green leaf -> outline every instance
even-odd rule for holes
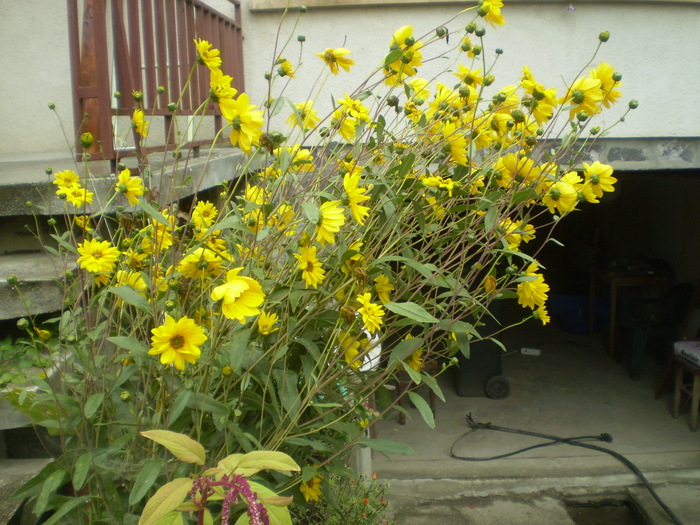
[[[114,344],[119,347],[130,351],[135,354],[140,355],[147,355],[148,351],[148,348],[142,344],[143,343],[134,337],[118,336],[107,337],[108,341]]]
[[[403,53],[403,51],[399,48],[398,48],[389,52],[386,56],[384,62],[385,67],[388,68],[394,62],[402,57]]]
[[[374,264],[380,264],[390,262],[398,262],[410,267],[419,272],[424,277],[429,280],[438,269],[435,265],[429,263],[427,264],[421,263],[413,259],[401,256],[385,256],[376,260]]]
[[[314,204],[309,202],[302,203],[302,209],[309,220],[313,224],[318,224],[320,217],[320,211],[318,207]]]
[[[137,308],[147,313],[151,313],[151,307],[145,297],[129,286],[118,286],[116,287],[109,288],[109,292],[117,296],[128,304]]]
[[[89,503],[89,498],[85,496],[79,497],[71,498],[60,506],[46,521],[42,522],[45,525],[52,525],[60,523],[62,518],[76,508]]]
[[[384,306],[392,312],[421,323],[437,323],[439,320],[426,311],[423,307],[415,303],[411,302],[395,303],[397,302],[388,302]]]
[[[186,435],[166,430],[141,431],[141,435],[158,443],[166,448],[181,461],[188,463],[194,463],[198,465],[204,465],[205,459],[205,451],[203,446],[199,443]]]
[[[275,492],[261,484],[256,482],[250,482],[251,489],[258,495],[258,499],[262,502],[268,512],[269,522],[270,525],[292,525],[291,517],[286,506],[291,502],[292,498],[278,496]],[[247,525],[251,522],[247,513],[243,513],[236,522],[236,525]]]
[[[133,505],[139,502],[146,494],[157,478],[161,470],[163,464],[162,460],[154,459],[147,462],[142,468],[137,476],[129,496],[129,505]]]
[[[40,493],[35,503],[33,513],[37,516],[41,516],[46,509],[49,503],[49,499],[54,495],[59,487],[63,484],[68,472],[62,469],[56,471],[49,475],[43,483]]]
[[[91,452],[88,452],[81,455],[76,461],[73,473],[72,480],[73,488],[78,491],[82,488],[87,478],[88,473],[92,466],[93,456]]]
[[[390,364],[396,362],[402,361],[419,349],[424,342],[423,338],[417,337],[419,338],[408,339],[402,340],[391,349]]]
[[[439,398],[444,402],[446,402],[445,396],[440,387],[435,377],[428,374],[422,374],[423,381],[437,396]]]
[[[143,210],[152,218],[166,227],[171,228],[172,224],[157,210],[150,205],[146,200],[139,196],[139,204]]]
[[[141,525],[156,525],[158,521],[169,513],[175,510],[186,498],[193,485],[193,480],[189,478],[178,478],[161,487],[146,504],[138,523]]]
[[[192,394],[190,390],[183,389],[177,394],[168,414],[169,420],[171,422],[175,421],[181,414],[188,404]]]
[[[180,511],[174,511],[167,514],[159,519],[155,521],[153,525],[184,525],[185,523],[183,515]]]
[[[92,419],[99,409],[104,399],[105,393],[103,392],[99,392],[89,396],[85,404],[83,409],[85,418],[89,420]]]
[[[412,448],[405,444],[387,440],[365,438],[361,438],[356,442],[360,446],[366,447],[385,453],[393,453],[405,455],[410,455],[414,453]]]
[[[408,395],[409,398],[413,404],[418,410],[425,422],[430,428],[435,429],[435,423],[434,416],[428,402],[426,402],[424,398],[415,392],[409,392]]]
[[[254,470],[255,473],[261,470],[290,471],[295,472],[300,471],[300,467],[291,457],[284,453],[275,451],[254,451],[246,454],[239,460],[236,471],[243,470],[247,471]],[[247,477],[253,474],[242,474]]]
[[[229,364],[236,374],[240,374],[244,357],[249,353],[248,344],[252,329],[246,329],[234,332],[230,337],[229,335],[229,341],[226,346],[228,352]]]

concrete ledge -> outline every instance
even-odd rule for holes
[[[56,188],[52,183],[52,176],[46,174],[46,167],[56,172],[66,169],[72,169],[82,175],[86,167],[67,156],[63,157],[37,154],[17,156],[0,155],[0,216],[32,215],[26,204],[29,200],[35,204],[34,211],[40,215],[52,215],[93,213],[99,210],[112,211],[117,204],[126,205],[126,201],[115,202],[113,196],[115,178],[106,162],[97,162],[90,164],[90,177],[86,187],[95,194],[94,202],[83,211],[67,205],[55,195]],[[165,160],[162,153],[149,156],[148,171],[140,176],[151,178],[150,183],[151,188],[161,188],[161,194],[166,196],[165,189],[172,190],[172,200],[188,197],[200,191],[215,187],[225,181],[233,179],[242,172],[255,168],[246,164],[251,160],[239,150],[232,148],[220,148],[199,157],[180,160],[176,163],[169,155]],[[136,158],[125,158],[124,163],[131,168],[136,168]]]

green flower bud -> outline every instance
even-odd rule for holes
[[[387,98],[387,105],[391,107],[398,107],[399,103],[399,100],[397,96],[393,95]]]
[[[119,91],[115,91],[113,96],[118,99],[120,99],[122,95],[121,94]]]
[[[582,110],[576,114],[577,121],[584,122],[589,118],[589,114],[586,111]]]
[[[600,127],[598,126],[594,126],[589,129],[590,134],[595,135],[599,133],[600,131]]]
[[[51,175],[53,172],[52,168],[51,167],[47,167],[46,169],[45,167],[45,172],[47,175]]]
[[[30,201],[26,201],[25,204],[26,207],[31,209],[32,208],[33,208],[35,204],[34,205],[33,201],[29,200]]]
[[[475,35],[478,37],[482,37],[485,35],[486,31],[487,30],[483,27],[478,27],[475,31]]]
[[[505,93],[502,92],[498,92],[493,98],[492,100],[495,106],[496,105],[500,104],[505,101],[507,97],[506,97]]]
[[[525,137],[524,141],[526,145],[530,147],[534,146],[537,142],[537,138],[533,135],[529,135]]]
[[[610,32],[608,31],[604,31],[600,33],[598,39],[599,37],[600,42],[604,42],[603,43],[608,41],[610,37]]]
[[[298,35],[297,37],[297,41],[302,43],[305,42],[306,38],[305,35]]]
[[[19,281],[17,275],[13,274],[10,274],[6,279],[8,284],[11,286],[17,286],[17,285]]]
[[[119,396],[120,400],[124,402],[126,402],[130,401],[131,397],[131,394],[127,391],[122,391]]]
[[[436,36],[441,39],[446,37],[448,34],[448,29],[444,26],[439,26],[436,30]]]
[[[468,33],[474,33],[477,27],[475,23],[473,22],[471,22],[465,26],[465,31]]]
[[[226,376],[227,377],[231,376],[233,374],[233,370],[231,366],[227,365],[222,368],[222,375]]]
[[[495,51],[496,54],[499,55],[503,54],[503,52],[504,52],[502,48],[496,48]]]
[[[49,218],[47,222],[48,225],[52,227],[56,226],[57,222],[56,219],[52,218]]]
[[[132,96],[135,102],[141,102],[143,99],[143,92],[139,90],[133,90],[132,92]]]
[[[28,319],[24,318],[20,318],[17,322],[16,325],[18,329],[23,330],[28,330],[30,327],[30,323]]]
[[[407,37],[405,40],[405,45],[409,47],[414,45],[415,41],[416,40],[412,37]]]
[[[51,110],[55,110],[55,106],[56,107],[54,103],[50,103],[49,102],[48,107]]]
[[[510,113],[516,123],[521,123],[525,121],[525,116],[523,112],[517,109],[513,109]]]
[[[478,45],[474,45],[471,50],[474,55],[476,56],[480,55],[482,51],[482,47]]]
[[[179,160],[181,159],[183,155],[181,150],[177,149],[172,151],[172,155],[175,160]]]
[[[459,95],[461,98],[468,99],[470,95],[470,90],[468,86],[461,86],[459,90]]]
[[[622,74],[618,72],[614,72],[612,76],[612,79],[616,82],[620,82],[622,79]]]
[[[157,93],[159,94],[163,94],[161,93],[165,92],[165,87],[163,86],[158,86],[157,89]]]
[[[639,104],[639,102],[638,101],[633,99],[628,103],[629,108],[633,110],[638,108]]]
[[[167,109],[172,112],[178,111],[177,110],[177,104],[174,102],[170,102],[169,104],[168,102]]]
[[[265,72],[264,75],[265,80],[270,80],[271,76],[269,72]]]
[[[93,143],[93,135],[89,132],[84,132],[80,137],[80,145],[84,148],[89,148]]]
[[[307,7],[304,5],[300,5],[298,8],[299,12],[304,13],[308,12],[307,11]]]
[[[277,72],[280,77],[284,77],[287,76],[287,73],[285,69],[281,66],[277,68]]]
[[[176,305],[175,301],[169,300],[170,301],[166,301],[165,306],[166,311],[172,311],[176,306]]]
[[[469,43],[465,42],[463,42],[460,47],[461,47],[462,51],[467,52],[471,49],[471,47]]]

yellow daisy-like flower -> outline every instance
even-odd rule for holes
[[[362,336],[354,336],[347,332],[340,330],[339,335],[338,344],[340,349],[343,353],[344,360],[349,364],[352,369],[358,370],[362,364],[362,359],[357,359],[362,349],[362,344],[360,338]]]
[[[497,280],[495,276],[489,273],[483,280],[482,285],[487,294],[494,294],[497,290]]]
[[[356,299],[362,306],[356,311],[361,315],[365,329],[372,334],[378,331],[383,323],[383,319],[385,313],[381,305],[371,302],[371,293],[359,294]]]
[[[358,224],[364,225],[366,219],[369,214],[369,207],[360,205],[361,203],[370,199],[369,195],[365,195],[366,188],[359,186],[361,174],[361,168],[355,167],[352,171],[345,174],[343,179],[343,183],[347,196],[347,203],[353,217]]]
[[[59,189],[64,188],[71,188],[77,185],[80,185],[80,179],[79,175],[75,172],[71,170],[65,170],[58,172],[54,173],[54,177],[53,184],[58,186]]]
[[[123,252],[124,259],[123,260],[123,264],[127,266],[133,270],[138,271],[145,269],[146,265],[145,264],[148,254],[137,251],[131,248],[130,248],[125,252]]]
[[[505,25],[505,19],[501,13],[501,9],[504,3],[500,0],[480,0],[477,12],[488,23],[494,28],[498,25]]]
[[[400,28],[394,32],[390,45],[390,54],[397,50],[401,50],[401,54],[394,60],[390,63],[385,65],[386,83],[393,85],[404,81],[406,77],[416,76],[417,72],[416,68],[422,64],[422,54],[420,50],[423,44],[413,38],[413,26],[407,25]]]
[[[300,254],[293,254],[299,263],[298,267],[302,272],[302,276],[306,283],[306,288],[310,287],[317,288],[318,284],[322,283],[325,278],[325,271],[322,266],[316,255],[317,248],[313,246],[300,247]]]
[[[472,70],[469,68],[459,63],[457,72],[453,73],[462,82],[468,86],[480,86],[483,82],[483,77],[481,69]]]
[[[217,276],[221,272],[224,261],[218,254],[207,248],[203,247],[199,247],[182,259],[177,265],[177,269],[184,277],[194,279],[204,279]]]
[[[332,74],[337,75],[339,72],[339,67],[343,69],[347,72],[349,72],[350,67],[356,63],[352,59],[346,58],[351,52],[344,48],[327,48],[321,53],[316,53],[316,56],[320,57],[328,66]]]
[[[131,206],[138,204],[138,196],[142,196],[145,191],[143,184],[143,180],[139,177],[132,177],[130,170],[127,168],[120,172],[117,178],[116,191],[123,194]]]
[[[295,70],[291,62],[284,58],[280,56],[276,62],[278,66],[278,74],[282,77],[286,76],[291,78],[295,78],[294,74]]]
[[[214,204],[208,201],[198,201],[192,213],[192,218],[195,228],[202,230],[206,230],[212,226],[218,214],[218,210]]]
[[[385,304],[391,301],[390,293],[395,289],[394,286],[386,275],[380,273],[374,280],[375,286],[375,290],[381,303]]]
[[[345,222],[344,210],[340,205],[340,201],[334,200],[325,202],[321,205],[319,210],[320,218],[315,230],[317,241],[322,245],[335,243],[335,233],[339,232],[341,227]]]
[[[369,109],[358,99],[354,99],[344,92],[344,97],[338,100],[338,103],[345,114],[359,121],[363,121],[367,122],[370,120]]]
[[[341,108],[333,111],[331,119],[331,126],[337,129],[341,136],[348,141],[353,141],[355,138],[358,121],[346,115]]]
[[[450,156],[450,160],[455,163],[463,166],[467,166],[467,142],[463,133],[458,129],[456,124],[452,122],[445,122],[442,127],[442,133],[449,146]]]
[[[206,40],[200,39],[194,39],[195,44],[198,56],[197,61],[200,65],[204,65],[210,69],[217,69],[221,67],[222,61],[220,54],[220,50],[216,49],[212,49],[212,44]]]
[[[591,186],[596,197],[601,198],[604,192],[614,192],[614,184],[618,180],[612,176],[613,172],[612,166],[600,163],[599,161],[595,161],[593,164],[583,163],[584,171],[584,177]]]
[[[183,317],[176,321],[171,315],[166,315],[165,323],[151,330],[152,335],[151,348],[148,352],[149,355],[160,355],[160,360],[163,365],[173,365],[177,370],[185,370],[185,362],[195,364],[201,353],[200,347],[207,339],[203,328],[197,325],[194,320],[187,317]]]
[[[447,191],[449,197],[453,197],[453,191],[455,187],[459,187],[459,182],[455,182],[450,178],[444,178],[438,175],[432,175],[428,176],[424,176],[420,177],[420,180],[425,186],[430,187],[442,189]]]
[[[544,326],[550,322],[550,317],[545,306],[543,305],[533,311],[533,317],[539,320]]]
[[[522,278],[524,280],[517,285],[518,302],[521,306],[531,308],[533,310],[541,306],[546,302],[549,289],[549,285],[545,283],[544,278],[541,274],[537,273],[539,266],[535,263],[531,263],[526,270]]]
[[[569,172],[558,180],[552,184],[546,183],[543,185],[547,187],[546,192],[542,198],[543,203],[549,208],[550,213],[555,213],[555,209],[562,213],[566,213],[572,211],[575,207],[578,201],[578,189],[581,179],[576,172]]]
[[[322,493],[321,486],[322,476],[317,474],[310,480],[306,482],[302,482],[300,485],[300,490],[306,502],[311,501],[318,502]]]
[[[278,317],[276,313],[269,313],[262,311],[257,321],[258,331],[263,335],[268,335],[277,331],[280,328],[273,326],[278,322]]]
[[[63,194],[68,202],[77,208],[81,208],[92,203],[94,197],[94,193],[78,185],[75,185],[71,187],[60,188],[56,194]]]
[[[225,99],[218,101],[222,114],[230,124],[232,129],[230,139],[232,145],[237,146],[247,154],[251,153],[253,145],[257,145],[262,132],[263,120],[263,111],[254,109],[258,106],[250,104],[248,95],[242,92],[237,99]]]
[[[146,282],[140,272],[123,270],[118,270],[115,274],[115,286],[128,286],[131,288],[144,295],[147,288]]]
[[[224,74],[219,68],[210,70],[210,97],[213,101],[217,102],[228,99],[233,99],[237,93],[237,90],[231,86],[233,79],[231,76]]]
[[[423,357],[424,349],[418,349],[410,355],[408,359],[406,360],[406,364],[416,372],[420,372],[423,365]],[[414,339],[414,336],[408,333],[404,339],[405,340],[409,340]]]
[[[89,232],[93,231],[93,226],[92,228],[90,216],[86,215],[74,216],[74,223],[85,231]]]
[[[609,63],[601,62],[596,69],[592,69],[589,73],[590,78],[601,80],[601,84],[600,88],[603,93],[603,97],[602,104],[607,108],[616,103],[619,98],[623,94],[618,90],[614,88],[621,86],[621,81],[615,79],[615,70]]]
[[[148,137],[148,132],[149,122],[145,118],[144,112],[140,109],[135,109],[132,115],[132,126],[141,137]]]
[[[252,278],[237,275],[244,268],[237,268],[227,272],[227,282],[213,289],[210,297],[215,301],[222,301],[221,309],[225,317],[238,320],[243,325],[246,321],[246,317],[251,317],[260,314],[259,306],[264,302],[265,295],[260,284]]]
[[[81,268],[93,273],[108,273],[112,271],[120,254],[119,250],[108,241],[87,240],[82,243],[78,244],[77,249],[79,256],[77,262]]]
[[[579,111],[585,111],[591,116],[598,112],[601,104],[605,96],[601,88],[602,83],[598,78],[583,77],[576,80],[567,93],[567,94],[560,102],[564,104],[568,103],[572,105],[569,118],[572,120]]]
[[[315,128],[320,123],[320,119],[317,113],[313,108],[313,100],[307,100],[309,101],[294,104],[295,111],[288,117],[287,122],[289,126],[293,128],[298,126],[305,132]]]

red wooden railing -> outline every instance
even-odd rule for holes
[[[227,0],[234,6],[235,18],[231,19],[209,7],[202,0],[68,0],[69,33],[74,102],[74,116],[76,137],[86,132],[91,132],[95,140],[92,146],[83,149],[77,144],[78,159],[83,159],[83,153],[89,153],[91,159],[111,160],[114,164],[120,156],[137,155],[144,157],[151,151],[184,147],[194,148],[196,154],[199,147],[212,142],[213,136],[176,145],[173,113],[167,107],[170,102],[178,102],[176,115],[192,115],[209,93],[209,74],[202,68],[197,69],[188,90],[180,97],[197,57],[193,39],[204,38],[221,51],[223,72],[234,77],[233,86],[240,91],[244,90],[243,77],[242,38],[239,0]],[[144,93],[140,105],[149,119],[163,118],[163,137],[153,137],[154,130],[161,128],[151,124],[146,148],[142,146],[135,134],[133,146],[121,147],[115,142],[114,116],[129,117],[137,106],[132,96],[134,90]],[[213,120],[213,129],[218,130],[222,124],[217,104],[208,104],[206,115]]]

